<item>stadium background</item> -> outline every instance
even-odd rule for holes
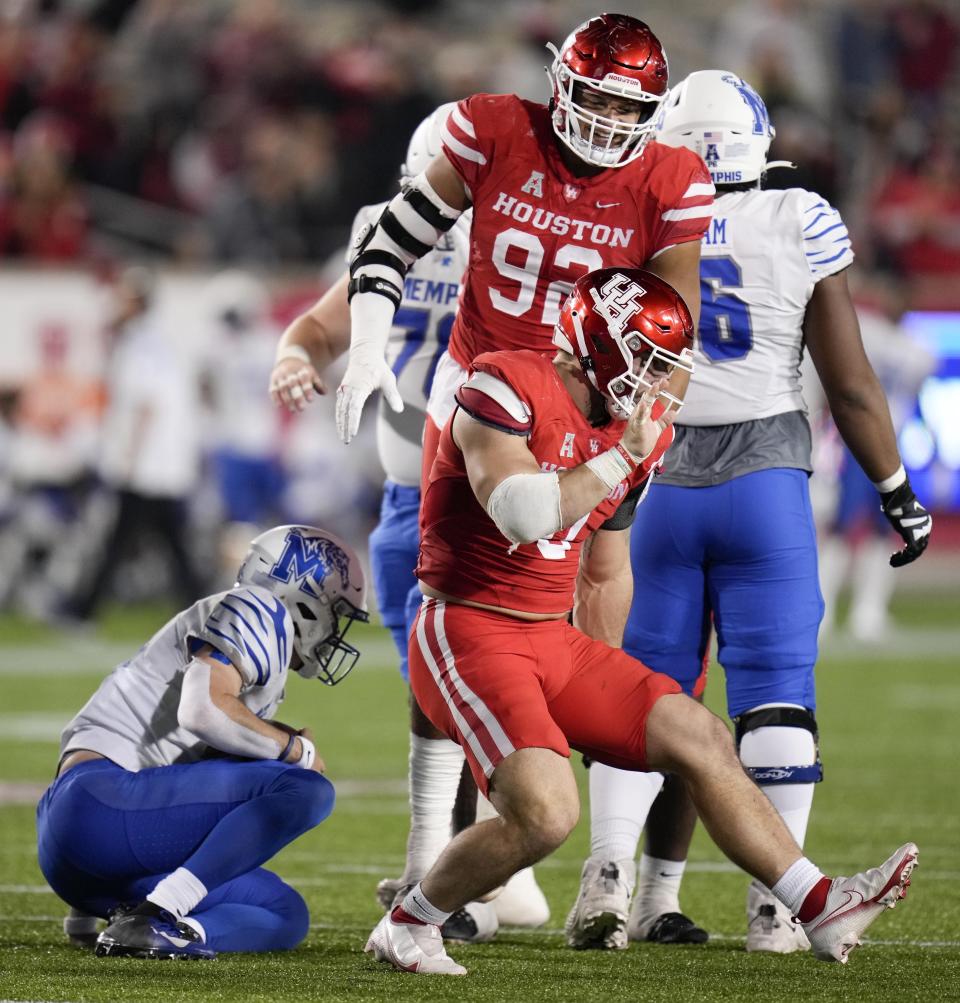
[[[267,523],[287,519],[323,524],[360,547],[376,516],[380,479],[370,427],[349,449],[337,442],[326,400],[292,420],[270,409],[265,391],[273,344],[283,325],[341,273],[343,244],[357,207],[390,196],[411,129],[440,102],[485,89],[545,99],[545,47],[598,8],[582,2],[223,0],[7,0],[0,7],[0,678],[0,821],[0,993],[15,998],[260,997],[272,983],[271,998],[356,998],[408,993],[357,958],[357,943],[374,918],[372,885],[400,866],[403,840],[404,698],[385,631],[366,631],[364,666],[333,694],[292,687],[291,702],[314,726],[342,794],[335,819],[281,857],[281,870],[306,889],[318,926],[299,959],[269,959],[190,982],[178,974],[146,991],[132,972],[113,980],[60,945],[57,902],[42,890],[31,843],[31,809],[54,764],[57,732],[106,671],[132,651],[173,609],[174,577],[148,545],[117,570],[110,599],[88,623],[63,614],[102,550],[112,498],[98,483],[110,348],[105,332],[115,277],[129,264],[147,264],[156,273],[155,319],[182,364],[194,475],[186,493],[192,554],[210,588],[223,582],[250,526],[230,529],[217,458],[240,438],[281,471]],[[838,205],[854,236],[856,294],[867,316],[895,300],[907,310],[902,328],[936,358],[904,425],[900,442],[920,497],[936,512],[934,544],[922,561],[898,574],[892,634],[872,640],[837,631],[826,638],[820,674],[827,774],[811,829],[811,844],[830,866],[841,867],[912,836],[931,850],[904,913],[878,929],[886,950],[860,956],[862,995],[894,999],[956,999],[960,948],[956,727],[960,591],[960,13],[948,0],[717,0],[653,0],[617,8],[647,19],[667,47],[674,82],[693,69],[718,66],[739,71],[763,93],[779,133],[770,157],[797,161],[797,172],[775,172],[770,183],[811,187]],[[475,961],[490,968],[466,998],[733,998],[763,990],[775,960],[782,989],[799,998],[841,998],[847,990],[830,976],[817,983],[802,959],[750,959],[730,952],[740,931],[741,882],[700,834],[694,848],[688,908],[720,936],[694,972],[691,959],[633,950],[627,960],[567,955],[556,938],[513,935]],[[582,827],[543,872],[557,927],[572,897],[585,837]],[[221,323],[225,311],[241,305],[257,318],[241,345]],[[824,448],[816,485],[826,519],[833,490],[831,448]],[[864,811],[887,797],[879,821],[864,821]],[[738,989],[716,988],[733,972]],[[722,686],[709,698],[722,709]]]

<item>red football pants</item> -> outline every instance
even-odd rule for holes
[[[588,637],[562,620],[530,622],[458,604],[427,598],[419,610],[409,644],[410,684],[419,706],[436,727],[463,747],[479,789],[486,794],[492,774],[501,761],[519,748],[548,748],[568,758],[572,746],[597,761],[623,769],[646,770],[646,721],[653,704],[663,695],[682,692],[677,683],[616,648]]]

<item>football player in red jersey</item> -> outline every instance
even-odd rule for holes
[[[408,266],[427,251],[465,209],[472,206],[471,253],[447,358],[438,367],[428,413],[424,456],[435,454],[436,438],[453,407],[453,395],[473,357],[485,351],[504,349],[547,351],[561,303],[578,276],[609,266],[643,266],[668,281],[682,295],[696,322],[699,312],[699,242],[709,222],[714,188],[703,161],[689,150],[664,146],[651,140],[656,113],[667,93],[667,61],[660,43],[647,24],[624,14],[601,14],[578,26],[557,51],[549,72],[554,94],[548,106],[510,95],[477,94],[458,103],[442,131],[443,151],[392,201],[376,225],[359,241],[351,267],[351,360],[338,391],[337,418],[339,433],[346,443],[355,435],[365,400],[378,388],[393,396],[393,375],[384,361],[384,348]]]
[[[578,788],[568,761],[571,745],[598,761],[633,770],[665,769],[682,776],[711,836],[734,862],[766,884],[803,923],[818,958],[843,961],[865,927],[901,896],[916,861],[916,845],[907,843],[880,869],[830,882],[802,853],[777,813],[743,770],[725,725],[665,675],[655,673],[620,649],[631,580],[627,527],[643,490],[673,437],[672,420],[679,402],[667,387],[672,373],[691,370],[692,320],[679,294],[648,271],[610,268],[578,280],[555,329],[556,357],[524,350],[481,354],[457,395],[458,408],[444,430],[423,503],[425,514],[418,573],[424,598],[410,643],[410,675],[415,696],[436,726],[463,747],[478,787],[492,799],[501,817],[473,825],[453,839],[429,873],[376,925],[365,950],[399,970],[428,974],[466,974],[443,948],[439,928],[452,911],[500,886],[513,872],[544,857],[563,842],[579,818]]]
[[[469,206],[473,208],[469,260],[448,351],[440,358],[431,390],[424,433],[424,484],[436,451],[440,431],[454,409],[454,392],[464,382],[470,362],[481,352],[503,349],[548,350],[561,303],[580,275],[608,266],[644,266],[670,283],[682,295],[696,323],[699,312],[699,242],[710,220],[714,188],[703,161],[691,151],[659,144],[651,140],[656,113],[667,93],[667,61],[658,39],[646,24],[623,14],[602,14],[577,27],[557,51],[549,71],[553,94],[549,106],[509,95],[478,94],[458,103],[442,130],[442,152],[394,198],[375,226],[359,239],[351,267],[351,357],[337,396],[337,431],[348,442],[356,432],[365,400],[379,388],[388,402],[395,399],[395,377],[384,360],[386,342],[410,264],[423,255]],[[454,797],[458,750],[449,743],[418,741],[441,737],[412,706],[411,797],[419,804],[436,805],[436,823],[443,826],[446,803]],[[681,370],[671,382],[676,395],[682,397],[686,376]],[[409,862],[397,887],[415,878]]]

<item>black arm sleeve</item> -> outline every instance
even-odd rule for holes
[[[643,494],[647,484],[646,480],[627,493],[614,513],[599,528],[603,530],[609,530],[613,531],[626,529],[630,527],[634,520],[637,506]]]

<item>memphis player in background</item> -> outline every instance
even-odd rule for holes
[[[422,438],[427,405],[439,359],[445,354],[456,312],[461,279],[467,263],[470,216],[467,212],[405,276],[403,297],[388,338],[386,358],[395,380],[380,398],[376,429],[379,458],[386,475],[380,519],[369,540],[373,583],[383,624],[390,630],[398,650],[401,675],[407,680],[408,635],[422,598],[414,572],[418,557]],[[293,321],[281,338],[269,390],[275,402],[297,413],[326,388],[319,374],[350,347],[350,316],[347,289],[349,276],[345,274],[310,310]],[[424,876],[451,838],[452,790],[456,791],[464,764],[463,752],[451,741],[417,733],[411,729],[411,764],[428,759],[432,769],[425,782],[411,788],[411,823],[404,874],[381,882],[377,894],[384,908],[390,907],[396,894]],[[549,918],[548,906],[529,869],[523,870],[493,905],[471,903],[466,914],[458,913],[445,925],[444,934],[459,940],[489,939],[495,933],[499,918],[514,925],[540,925]],[[420,173],[441,149],[440,130],[453,105],[447,103],[428,116],[413,133],[401,172],[401,185]],[[385,203],[362,208],[355,218],[351,248],[362,241],[385,209]],[[481,818],[496,814],[485,798],[478,799]]]
[[[343,639],[352,621],[367,621],[364,575],[352,550],[333,535],[311,527],[283,525],[254,538],[232,589],[202,599],[170,620],[132,658],[115,669],[63,731],[57,777],[41,798],[37,812],[39,867],[54,891],[72,907],[63,928],[75,942],[93,941],[97,916],[111,921],[95,941],[98,956],[212,959],[217,952],[255,952],[293,949],[308,935],[309,913],[299,893],[262,865],[298,836],[321,823],[333,809],[334,791],[308,732],[273,720],[291,671],[333,686],[350,672],[360,653]]]
[[[673,88],[658,124],[658,142],[690,148],[704,157],[718,191],[713,222],[703,240],[701,266],[702,311],[692,380],[665,469],[638,512],[630,540],[635,590],[622,645],[628,653],[677,680],[688,694],[700,692],[713,621],[741,760],[781,815],[802,847],[816,784],[821,778],[814,682],[818,627],[824,610],[817,578],[817,549],[808,489],[812,444],[798,375],[805,343],[812,357],[838,430],[875,489],[875,503],[906,543],[889,561],[896,568],[919,558],[928,543],[932,520],[915,496],[904,471],[883,390],[864,352],[845,274],[854,257],[842,218],[823,198],[803,189],[763,191],[761,185],[773,130],[760,95],[731,72],[700,70]],[[682,786],[668,781],[648,831],[632,908],[627,914],[640,832],[663,781],[659,774],[627,773],[595,763],[591,769],[591,855],[584,866],[581,889],[567,922],[568,942],[575,947],[625,948],[629,939],[677,943],[703,943],[708,935],[679,911],[679,887],[696,816]],[[809,948],[804,932],[767,888],[753,880],[747,895],[747,950],[786,953]]]

